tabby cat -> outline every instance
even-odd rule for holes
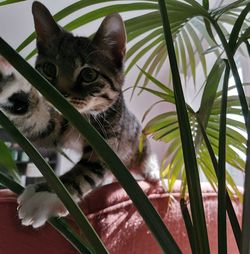
[[[138,150],[141,127],[133,114],[126,108],[122,92],[122,88],[124,77],[123,70],[126,42],[126,35],[123,21],[118,14],[111,14],[104,19],[93,39],[82,37],[77,37],[62,29],[55,21],[45,6],[38,2],[34,2],[32,9],[37,37],[38,56],[36,62],[36,69],[54,85],[77,110],[88,118],[90,122],[106,140],[119,157],[128,168],[137,170],[146,179],[153,180],[158,177],[159,171],[155,157],[151,154],[146,143],[141,155]],[[77,202],[93,189],[103,184],[109,173],[105,165],[98,157],[95,152],[61,114],[56,110],[22,77],[15,71],[4,72],[3,67],[0,79],[0,107],[6,115],[10,118],[23,134],[38,146],[49,147],[60,147],[76,149],[82,154],[81,158],[72,169],[60,177],[73,198]],[[23,225],[31,225],[35,228],[44,224],[49,217],[58,215],[63,217],[68,212],[56,195],[45,183],[28,186],[18,199],[19,206],[18,213]]]

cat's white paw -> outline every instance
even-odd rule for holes
[[[159,181],[160,177],[160,173],[159,170],[151,170],[153,171],[146,172],[144,175],[146,179],[147,180],[152,182],[156,182]]]
[[[30,224],[33,228],[37,228],[45,224],[45,222],[51,217],[58,216],[60,217],[65,216],[69,213],[61,201],[56,194],[47,191],[35,192],[35,185],[29,185],[25,190],[18,198],[17,201],[19,203],[18,210],[18,215],[22,222],[22,225],[29,226]]]
[[[152,181],[155,182],[159,180],[160,178],[160,170],[157,158],[155,155],[151,155],[148,159],[144,164],[144,170],[143,174],[146,180]]]

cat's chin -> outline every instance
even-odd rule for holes
[[[102,113],[108,109],[110,107],[108,107],[104,105],[101,107],[99,106],[97,107],[91,103],[87,104],[83,102],[82,103],[78,102],[75,102],[70,100],[71,104],[77,109],[79,113],[86,115],[89,115],[96,116],[101,113]]]
[[[102,112],[91,110],[82,110],[78,109],[78,111],[83,115],[87,115],[85,116],[89,115],[87,116],[91,115],[91,116],[95,117],[102,113]]]
[[[102,112],[99,112],[89,108],[88,106],[83,106],[76,104],[72,103],[72,104],[75,108],[76,110],[77,108],[78,112],[84,115],[91,115],[96,116]]]
[[[75,106],[73,107],[78,110],[81,114],[86,113],[84,114],[88,113],[89,109],[88,105],[82,101],[78,100],[74,100],[70,99],[68,101],[73,105],[71,106]]]

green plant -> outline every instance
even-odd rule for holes
[[[193,84],[197,86],[196,67],[200,62],[204,74],[203,85],[199,84],[198,91],[193,90],[197,97],[203,92],[198,114],[204,128],[208,130],[208,135],[213,144],[213,148],[218,152],[218,144],[216,140],[219,134],[220,94],[216,94],[226,66],[222,60],[222,54],[228,47],[224,48],[225,38],[229,38],[229,46],[234,54],[241,49],[243,43],[247,41],[249,34],[249,20],[245,18],[249,8],[248,1],[236,1],[230,5],[222,1],[215,9],[209,9],[209,1],[204,1],[204,8],[194,1],[183,1],[167,0],[166,4],[169,11],[169,17],[179,69],[183,76],[184,84],[191,75]],[[139,11],[138,15],[125,21],[129,43],[133,45],[127,50],[127,74],[138,63],[143,71],[139,72],[133,90],[133,94],[136,88],[140,88],[156,95],[167,102],[175,103],[168,89],[164,95],[155,89],[147,88],[149,77],[144,75],[146,71],[151,75],[157,75],[167,61],[168,53],[165,46],[162,25],[158,10],[158,4],[156,0],[139,1],[124,1],[120,2],[99,0],[94,3],[90,1],[79,1],[68,6],[54,15],[58,21],[78,10],[82,9],[85,14],[72,20],[63,27],[68,30],[73,30],[92,21],[111,13],[115,10],[120,12]],[[184,170],[182,161],[181,148],[176,118],[172,117],[166,120],[165,129],[161,126],[157,128],[158,118],[150,120],[143,133],[153,135],[154,139],[171,144],[167,150],[162,165],[162,177],[170,176],[170,187],[172,187],[176,178]],[[245,162],[237,153],[237,148],[244,154],[246,149],[246,138],[239,133],[246,131],[244,126],[237,116],[241,115],[241,111],[235,108],[238,102],[236,97],[231,96],[229,105],[232,116],[228,118],[227,147],[227,153],[226,160],[229,165],[240,171],[244,171]],[[190,112],[191,127],[195,140],[195,148],[200,157],[197,164],[214,187],[216,185],[216,179],[211,162],[208,158],[206,149],[202,140],[201,132],[198,126],[194,112]],[[36,38],[33,32],[16,50],[21,53]],[[227,182],[242,200],[241,195],[232,179],[231,174],[227,172]],[[237,85],[240,93],[241,103],[246,113],[247,106],[241,86]],[[101,4],[106,3],[109,7],[101,7],[91,12],[85,11],[89,6]],[[208,69],[207,54],[214,54],[212,66]],[[35,55],[35,49],[26,54],[27,60]],[[167,87],[171,80],[167,79],[161,87]],[[141,65],[140,61],[146,54],[150,54]],[[141,87],[137,86],[144,76],[145,77]],[[229,36],[234,24],[234,36]],[[147,13],[140,15],[140,11],[147,11]],[[156,131],[150,131],[153,124]],[[191,110],[192,105],[188,105]],[[168,161],[166,166],[164,162]]]
[[[243,86],[233,56],[239,51],[245,52],[240,48],[244,42],[249,50],[248,39],[250,35],[248,26],[250,21],[246,18],[250,8],[250,1],[244,0],[238,1],[228,4],[224,1],[216,9],[209,9],[209,0],[203,0],[201,4],[193,0],[178,1],[174,0],[158,1],[154,0],[120,1],[100,1],[95,2],[95,4],[106,2],[110,7],[101,7],[73,20],[65,26],[66,30],[71,30],[115,11],[123,12],[138,10],[143,10],[147,13],[130,18],[125,22],[128,33],[128,40],[132,45],[128,50],[127,56],[128,66],[126,72],[130,71],[146,53],[151,52],[141,67],[132,93],[138,88],[156,95],[162,102],[175,103],[178,110],[159,115],[147,123],[143,131],[143,135],[150,135],[155,139],[171,144],[167,149],[165,158],[162,163],[161,176],[169,178],[169,185],[170,191],[176,179],[181,175],[182,181],[182,204],[186,223],[190,237],[193,253],[209,253],[209,249],[199,181],[198,168],[202,170],[213,187],[218,189],[218,198],[220,202],[218,222],[219,239],[218,243],[219,253],[227,253],[226,244],[226,209],[229,216],[237,242],[239,251],[242,247],[241,253],[249,253],[249,241],[248,235],[249,222],[247,212],[250,208],[248,203],[249,181],[249,174],[246,175],[244,202],[244,225],[242,234],[229,197],[235,194],[242,200],[242,196],[230,174],[226,169],[229,164],[236,170],[244,172],[245,166],[245,160],[238,155],[238,150],[246,155],[247,143],[246,136],[240,133],[249,129],[247,98],[244,93]],[[196,66],[200,61],[205,78],[199,110],[195,111],[192,106],[185,103],[182,90],[183,85],[191,74],[193,85],[197,85],[197,79]],[[155,232],[162,249],[171,253],[179,253],[178,248],[169,234],[163,227],[157,232],[156,224],[161,225],[160,219],[151,223],[151,228]],[[55,19],[60,20],[64,17],[80,9],[93,5],[92,1],[77,1],[56,14]],[[172,71],[172,76],[162,83],[154,77],[166,63],[168,57]],[[235,81],[239,96],[227,96],[227,91],[235,87],[228,88],[228,82],[230,71]],[[132,199],[137,205],[138,209],[142,211],[145,204],[139,201],[144,198],[138,190],[137,194],[130,193]],[[18,56],[4,55],[28,78],[28,72],[21,67],[21,59],[15,63],[13,59],[18,60]],[[87,132],[83,132],[97,150],[101,139],[91,141],[95,133],[89,127]],[[20,52],[34,40],[35,35],[31,34],[16,50]],[[185,195],[187,184],[190,197],[191,217],[185,207]],[[213,66],[208,71],[206,54],[211,54],[215,54]],[[111,167],[123,167],[113,156],[110,162]],[[125,179],[129,179],[124,169],[124,175],[117,176],[126,189]],[[60,110],[59,104],[51,99],[49,94],[41,91],[46,98],[50,100]],[[37,52],[33,49],[25,58],[29,59]],[[152,220],[154,211],[145,217],[146,221]],[[166,84],[172,80],[174,90],[169,89]],[[153,82],[156,88],[147,87],[149,81]],[[244,121],[234,118],[243,114]],[[37,79],[29,78],[36,87]],[[3,1],[2,5],[17,1]],[[137,86],[144,76],[145,78],[141,86]],[[0,49],[0,53],[4,53],[4,44]],[[61,110],[66,116],[71,113]],[[105,154],[99,152],[103,158],[107,158]],[[223,87],[218,89],[222,79]],[[183,80],[180,79],[180,73],[183,74]],[[204,41],[209,45],[204,48]],[[168,50],[165,49],[165,38]],[[158,11],[160,7],[161,18]],[[249,164],[246,168],[248,174]],[[170,35],[172,32],[173,42]]]

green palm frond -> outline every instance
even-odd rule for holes
[[[197,156],[198,165],[200,170],[208,180],[212,186],[216,189],[218,185],[216,174],[197,121],[197,114],[202,121],[205,127],[207,135],[217,158],[219,151],[220,116],[221,91],[217,92],[218,84],[224,70],[223,61],[218,61],[216,69],[212,70],[210,74],[212,73],[211,78],[207,80],[206,86],[211,89],[203,91],[205,95],[202,100],[200,110],[196,114],[188,105],[189,113],[189,118]],[[161,177],[168,179],[169,183],[168,187],[170,192],[175,182],[184,172],[184,162],[182,156],[182,151],[179,128],[176,111],[171,111],[159,115],[150,120],[143,129],[143,135],[149,136],[155,140],[168,144],[161,167]],[[245,160],[242,155],[246,153],[246,142],[247,142],[245,125],[242,119],[242,112],[240,108],[239,100],[237,96],[232,95],[228,97],[227,112],[231,114],[227,114],[226,147],[226,159],[227,167],[230,171],[227,170],[226,175],[227,183],[229,194],[236,194],[242,201],[242,194],[238,189],[233,179],[230,174],[231,170],[236,171],[244,172],[245,164]],[[162,99],[172,94],[170,89],[164,91],[162,86],[162,93],[153,89],[143,88],[144,90],[153,94]],[[163,84],[156,79],[152,78],[149,73],[143,71],[143,74],[152,81],[157,88],[160,88]],[[166,99],[165,103],[174,103],[173,100]],[[215,84],[212,90],[212,83],[216,83]]]
[[[8,5],[11,4],[25,1],[27,0],[4,0],[6,1],[1,1],[0,4],[0,6]]]

